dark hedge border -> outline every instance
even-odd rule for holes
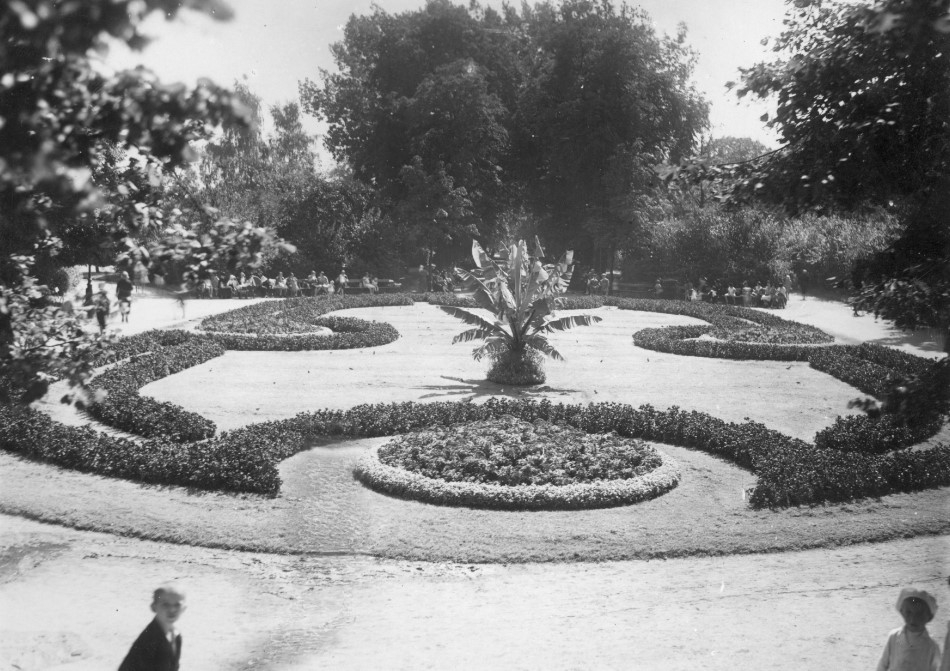
[[[839,345],[816,346],[796,344],[756,343],[722,340],[693,340],[715,329],[742,329],[740,318],[787,331],[791,323],[771,314],[735,306],[649,299],[607,299],[607,303],[624,309],[685,315],[709,321],[711,326],[680,326],[646,329],[636,332],[633,337],[635,344],[646,349],[680,355],[741,360],[807,361],[810,366],[879,399],[883,398],[890,389],[911,377],[923,374],[933,364],[929,360],[878,345],[864,344],[855,346]],[[820,449],[877,454],[908,447],[935,435],[942,426],[943,416],[935,403],[932,407],[922,407],[913,427],[903,424],[903,420],[888,415],[839,418],[835,423],[816,434],[815,443]]]
[[[282,335],[274,329],[274,324],[284,321],[294,324],[311,324],[320,325],[318,319],[329,313],[345,309],[372,307],[405,306],[414,304],[412,295],[401,293],[391,294],[369,294],[346,296],[338,298],[304,297],[256,303],[205,318],[200,325],[200,331],[231,336],[236,334],[269,336]],[[288,335],[298,335],[299,331],[289,331]]]
[[[252,335],[217,333],[208,333],[204,337],[228,350],[247,351],[309,351],[355,349],[381,346],[393,342],[399,338],[399,332],[389,324],[362,320],[357,318],[328,316],[313,321],[316,325],[328,327],[334,332],[330,335]]]
[[[88,413],[106,425],[148,438],[162,437],[181,442],[207,439],[217,431],[214,423],[177,405],[141,396],[138,392],[145,385],[223,354],[225,350],[262,351],[296,351],[352,349],[385,345],[398,339],[399,332],[389,324],[348,317],[325,315],[326,311],[355,307],[410,304],[404,295],[346,297],[330,301],[310,298],[288,299],[284,301],[253,304],[224,314],[239,313],[239,317],[219,320],[218,327],[257,323],[282,315],[330,328],[333,335],[247,335],[239,333],[170,331],[152,330],[121,339],[111,352],[97,361],[97,366],[119,361],[117,366],[97,377],[91,386],[108,392],[106,399],[89,407]],[[124,360],[144,354],[151,355],[132,361]]]
[[[266,444],[250,444],[241,436],[232,436],[227,433],[209,441],[181,443],[166,439],[132,440],[110,436],[87,427],[66,426],[55,422],[46,414],[28,407],[2,405],[0,409],[0,423],[5,429],[0,435],[0,448],[36,460],[75,470],[137,481],[148,484],[173,485],[209,490],[276,495],[280,485],[279,475],[270,455],[276,450]]]
[[[219,344],[192,338],[183,344],[157,348],[150,353],[138,355],[120,363],[95,378],[91,384],[92,388],[106,391],[107,395],[104,400],[91,404],[87,409],[88,413],[106,425],[148,438],[161,436],[177,442],[204,440],[214,435],[216,428],[212,421],[172,403],[164,402],[139,395],[139,389],[152,382],[200,364],[224,354],[224,350]]]
[[[281,485],[276,464],[310,445],[316,437],[340,435],[369,437],[394,434],[432,425],[488,418],[496,413],[566,422],[590,432],[616,431],[620,434],[717,453],[758,474],[758,482],[750,499],[754,506],[782,506],[843,500],[950,485],[950,449],[945,444],[925,450],[876,455],[854,450],[825,449],[785,436],[756,423],[729,424],[703,413],[679,411],[676,407],[666,411],[609,404],[582,406],[553,406],[547,402],[492,400],[481,406],[468,403],[404,404],[360,406],[345,412],[327,411],[301,415],[290,420],[253,425],[203,442],[176,444],[169,441],[146,440],[140,444],[73,427],[54,426],[47,416],[30,411],[0,408],[11,421],[0,445],[6,449],[74,468],[150,482],[276,495]],[[882,348],[864,345],[836,350],[848,357],[879,364],[892,362],[904,372],[924,366],[906,355],[896,355]],[[152,347],[164,341],[185,342],[201,337],[176,332],[147,333],[125,345],[125,352]],[[677,302],[621,299],[627,303],[642,303],[644,310],[657,311],[657,304]]]

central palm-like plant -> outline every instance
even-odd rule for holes
[[[471,272],[456,268],[456,273],[475,288],[474,299],[478,305],[492,313],[494,319],[487,319],[464,308],[441,306],[441,310],[475,327],[457,335],[452,343],[484,340],[472,353],[477,361],[487,356],[493,362],[487,378],[498,383],[527,385],[542,383],[545,378],[542,363],[544,354],[556,360],[565,360],[548,340],[546,334],[602,321],[600,317],[585,315],[556,318],[554,312],[558,296],[566,290],[573,271],[572,252],[567,252],[558,264],[542,265],[543,251],[537,241],[534,253],[529,255],[526,243],[522,240],[503,251],[493,259],[487,255],[477,241],[473,241],[472,252],[476,267]]]

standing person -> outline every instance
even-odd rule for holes
[[[607,273],[603,273],[599,282],[599,289],[601,294],[605,296],[609,294],[610,281],[607,276]]]
[[[345,271],[344,267],[340,272],[335,281],[335,292],[341,296],[345,295],[345,291],[348,280]]]
[[[587,295],[598,295],[600,286],[599,280],[596,274],[592,269],[589,273],[587,283]]]
[[[938,671],[940,664],[940,652],[938,644],[929,636],[926,626],[933,618],[937,609],[936,599],[926,591],[913,588],[903,588],[900,593],[896,606],[904,620],[905,625],[890,632],[884,651],[877,667],[877,671]]]
[[[657,278],[654,287],[654,297],[657,299],[661,299],[663,294],[663,288],[661,278]]]
[[[121,322],[127,323],[131,305],[131,296],[134,288],[127,272],[123,271],[117,283],[116,295],[118,302],[119,310],[121,317]]]
[[[98,292],[95,296],[93,302],[95,314],[98,322],[100,333],[105,331],[107,318],[111,308],[111,304],[108,296],[106,292],[106,287],[105,283],[100,283]]]
[[[84,300],[83,305],[85,306],[89,306],[93,305],[93,287],[91,279],[87,279],[87,284],[85,288]]]
[[[185,595],[181,589],[173,585],[169,584],[161,586],[154,591],[151,609],[156,615],[134,642],[120,666],[118,671],[178,671],[182,646],[182,638],[176,627],[178,620],[186,608]]]
[[[298,296],[300,292],[300,288],[298,280],[293,272],[290,272],[287,281],[287,288],[289,297],[294,297]]]

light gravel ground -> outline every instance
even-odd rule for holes
[[[944,535],[833,549],[762,555],[595,563],[480,565],[371,559],[351,550],[340,556],[278,556],[189,547],[72,530],[3,515],[0,519],[0,669],[115,669],[135,635],[147,623],[149,592],[158,582],[177,578],[189,586],[183,665],[186,669],[529,669],[868,669],[876,663],[887,631],[901,623],[892,605],[900,586],[913,583],[931,590],[943,606],[930,631],[942,641],[947,622],[950,537]],[[692,374],[672,359],[638,350],[631,345],[628,316],[614,313],[598,326],[565,335],[558,342],[571,364],[550,364],[546,396],[564,401],[612,400],[686,406],[738,421],[747,416],[794,435],[809,439],[856,391],[798,365],[751,368],[747,363],[709,360],[710,368]],[[251,371],[262,380],[223,384],[220,377],[233,353],[180,376],[174,386],[150,385],[146,392],[180,402],[226,426],[292,415],[299,409],[353,405],[353,397],[370,401],[415,400],[485,396],[480,367],[469,360],[466,346],[442,345],[455,325],[425,306],[414,306],[402,323],[380,316],[401,330],[429,329],[435,337],[414,343],[407,338],[387,346],[391,362],[376,365],[376,377],[352,377],[366,353],[324,353],[321,380],[310,384],[302,371],[308,362],[234,361],[232,375]],[[871,340],[900,338],[837,304],[795,300],[783,316],[796,320],[796,309],[845,343],[866,330]],[[98,503],[106,513],[147,506],[157,525],[174,524],[163,504],[163,490],[114,481],[112,496]],[[60,491],[64,482],[58,470],[38,465],[30,477],[21,478],[20,461],[7,457],[0,465],[0,497],[13,488],[24,501],[47,482]],[[137,301],[130,328],[158,326],[170,317],[138,317],[147,312],[173,314],[173,301],[154,298]],[[598,358],[615,338],[627,349],[602,366]],[[783,399],[762,399],[762,387],[780,377]],[[193,496],[191,515],[209,514],[214,507]],[[195,301],[195,312],[229,308],[218,301]],[[243,391],[227,402],[228,387],[253,386],[253,403]],[[280,389],[277,367],[295,380],[296,389]],[[79,492],[92,477],[66,473]],[[934,353],[934,343],[921,342],[903,346]],[[439,382],[448,360],[457,379]],[[373,532],[384,536],[386,519],[373,519]],[[307,469],[283,472],[289,483]],[[239,413],[224,410],[230,402],[239,403]],[[248,504],[232,498],[234,509]]]

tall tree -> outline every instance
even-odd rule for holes
[[[330,123],[325,144],[335,157],[350,166],[356,178],[377,188],[405,232],[409,245],[438,247],[476,235],[492,238],[497,212],[504,206],[503,165],[508,146],[506,124],[512,97],[519,87],[512,35],[496,12],[475,6],[469,11],[446,0],[430,0],[424,9],[392,16],[378,7],[368,16],[352,16],[347,24],[343,41],[332,46],[339,73],[321,72],[322,83],[302,82],[301,98],[307,111]]]
[[[868,202],[887,206],[903,202],[906,215],[905,231],[888,250],[860,265],[856,278],[855,303],[905,327],[938,326],[946,333],[950,325],[950,112],[950,0],[880,0],[872,4],[840,3],[796,0],[774,49],[784,58],[745,69],[739,95],[750,94],[777,99],[777,114],[770,123],[778,129],[786,147],[768,159],[753,177],[764,196],[779,199],[794,209],[829,205],[853,208]]]
[[[23,402],[45,394],[50,380],[61,376],[80,386],[88,376],[93,355],[106,343],[84,334],[75,321],[42,304],[42,291],[30,274],[33,255],[60,247],[64,225],[78,221],[94,208],[109,203],[108,180],[95,181],[94,173],[107,165],[111,151],[128,152],[171,170],[193,157],[190,141],[206,138],[220,122],[241,114],[228,92],[205,82],[193,90],[183,86],[166,86],[142,68],[108,77],[92,67],[88,54],[104,45],[105,36],[117,37],[133,48],[142,48],[148,40],[138,30],[143,17],[156,11],[172,19],[183,5],[177,0],[91,0],[65,3],[54,0],[27,0],[0,4],[0,217],[0,234],[6,254],[0,260],[0,379],[0,399],[16,391]],[[228,8],[216,0],[193,0],[186,4],[221,19],[230,16]],[[254,245],[264,239],[254,231],[250,235],[218,238],[229,243]],[[134,228],[144,219],[140,217],[124,222]],[[243,248],[226,249],[240,259]],[[139,201],[139,208],[149,209],[149,202]],[[110,225],[102,228],[112,236]]]
[[[443,245],[473,233],[489,244],[498,242],[512,216],[521,206],[516,197],[527,197],[541,221],[542,233],[560,247],[579,246],[589,263],[594,247],[616,247],[635,225],[641,197],[654,177],[648,168],[655,162],[688,151],[706,121],[706,105],[689,84],[693,61],[682,30],[674,39],[658,38],[642,13],[602,0],[572,0],[556,5],[547,1],[518,11],[507,5],[501,14],[474,4],[467,10],[446,0],[431,0],[424,9],[393,16],[377,8],[371,16],[351,17],[342,42],[333,47],[340,73],[322,73],[322,84],[305,81],[300,88],[306,109],[330,123],[326,144],[336,157],[352,166],[356,178],[377,186],[393,205],[392,211],[407,224],[408,238]]]
[[[644,12],[603,0],[569,0],[557,6],[546,2],[527,12],[525,22],[534,48],[527,86],[519,104],[520,131],[516,148],[524,157],[522,167],[539,211],[545,216],[560,245],[574,247],[583,262],[593,261],[596,242],[614,240],[612,247],[636,224],[637,206],[631,207],[630,194],[642,196],[649,187],[645,169],[665,159],[677,159],[691,150],[707,122],[707,105],[690,83],[695,56],[687,46],[685,26],[672,38],[658,37]]]

